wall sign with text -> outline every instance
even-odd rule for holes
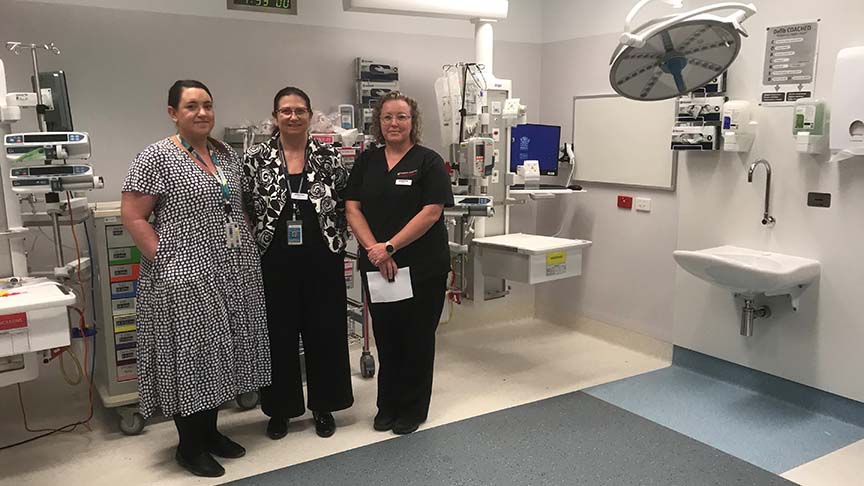
[[[770,27],[767,30],[761,94],[761,102],[763,106],[788,106],[794,103],[797,99],[813,97],[813,89],[815,85],[816,66],[818,50],[818,39],[819,21]]]
[[[280,13],[284,14],[297,15],[297,4],[298,0],[227,0],[227,8],[230,10],[241,10],[271,13]]]

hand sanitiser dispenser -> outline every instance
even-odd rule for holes
[[[832,96],[833,106],[831,117],[830,141],[831,149],[838,152],[832,157],[832,161],[837,161],[856,156],[864,155],[864,91],[860,82],[864,77],[864,46],[843,49],[838,53],[835,70]]]
[[[752,111],[750,102],[742,100],[731,100],[723,104],[722,122],[723,136],[723,150],[729,152],[747,152],[751,149],[755,136],[755,129],[758,122],[752,121]]]
[[[796,100],[793,115],[793,134],[796,140],[796,151],[800,153],[815,154],[823,154],[827,149],[829,122],[828,109],[826,104],[823,100],[808,98]]]

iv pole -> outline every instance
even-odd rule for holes
[[[20,56],[21,49],[29,49],[31,53],[37,102],[36,106],[38,127],[40,132],[45,132],[46,128],[44,118],[44,114],[48,107],[44,105],[39,78],[37,51],[43,49],[59,56],[61,51],[53,42],[46,44],[25,44],[21,42],[12,41],[6,43],[7,49]],[[50,192],[45,195],[46,205],[46,210],[51,219],[53,232],[56,267],[60,268],[65,266],[65,260],[62,245],[62,236],[60,230],[59,218],[62,213],[60,206],[59,192]],[[50,165],[52,161],[46,159],[45,164]],[[70,212],[73,208],[67,208]]]

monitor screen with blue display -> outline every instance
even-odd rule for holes
[[[515,173],[517,167],[523,165],[525,160],[538,160],[541,175],[556,176],[558,172],[558,167],[560,136],[561,127],[557,126],[534,124],[515,125],[511,130],[510,157],[510,171]]]

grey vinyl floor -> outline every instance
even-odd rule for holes
[[[315,485],[399,485],[582,485],[591,486],[646,485],[680,486],[741,485],[766,486],[795,484],[774,474],[637,415],[581,392],[575,392],[437,427],[229,483],[236,486]]]

